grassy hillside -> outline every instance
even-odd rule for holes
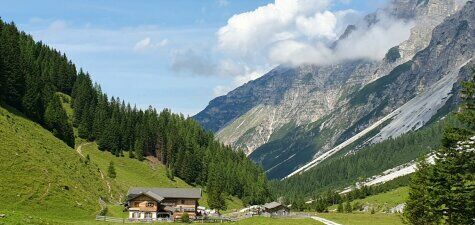
[[[361,205],[362,207],[367,206],[375,209],[376,211],[380,211],[385,212],[394,207],[400,204],[405,202],[408,197],[409,188],[407,186],[403,186],[389,191],[374,195],[372,195],[362,199],[358,199],[351,201],[352,206]],[[338,205],[334,205],[328,208],[331,210],[336,210]]]
[[[27,119],[15,109],[0,107],[0,157],[1,161],[0,170],[3,174],[0,178],[0,214],[7,214],[6,218],[0,219],[0,224],[56,224],[92,222],[94,217],[101,209],[99,202],[100,197],[110,202],[108,206],[110,215],[123,216],[122,210],[123,206],[117,204],[123,200],[128,188],[133,186],[156,187],[190,187],[185,182],[178,178],[171,180],[167,178],[164,166],[159,163],[142,162],[126,157],[117,157],[108,152],[98,151],[96,143],[85,143],[82,139],[77,139],[79,149],[84,157],[39,125]],[[226,201],[229,209],[242,208],[242,202],[236,198],[230,198]],[[113,179],[107,177],[107,167],[111,161],[114,161],[117,177]],[[70,96],[62,96],[64,108],[70,109],[69,103],[63,100]],[[206,205],[206,197],[205,193],[200,205]],[[88,154],[91,160],[88,164],[85,158]]]
[[[367,205],[376,207],[380,209],[391,208],[405,202],[408,196],[409,191],[409,187],[401,187],[391,191],[371,196],[368,197],[363,199],[353,201],[353,205],[356,202],[362,203],[363,205]]]
[[[47,220],[80,219],[91,218],[101,209],[98,201],[99,197],[107,198],[107,185],[100,177],[97,167],[85,164],[78,156],[76,152],[39,125],[27,119],[15,110],[0,107],[0,158],[2,162],[0,166],[2,173],[0,177],[0,213],[7,214],[7,219],[14,210],[19,219],[25,218],[38,221]]]

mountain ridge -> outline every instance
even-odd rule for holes
[[[447,16],[455,14],[459,9],[454,1],[432,0],[420,5],[413,1],[395,1],[403,4],[390,10],[396,11],[401,17],[406,17],[405,12],[410,11],[409,15],[415,19],[416,25],[412,28],[410,38],[388,52],[385,59],[376,62],[360,61],[350,61],[340,64],[320,67],[308,65],[291,68],[281,67],[232,91],[228,95],[219,97],[219,101],[212,100],[209,106],[194,117],[206,127],[212,127],[220,140],[235,147],[244,149],[251,159],[263,165],[266,170],[278,167],[291,167],[282,170],[288,171],[328,150],[351,137],[369,125],[368,121],[376,121],[411,99],[442,78],[443,67],[455,68],[457,59],[464,62],[473,57],[470,49],[449,53],[456,58],[459,53],[469,55],[453,60],[439,60],[438,50],[453,44],[440,39],[432,43],[432,49],[425,51],[431,43],[433,36],[444,36],[443,32],[432,34],[434,28],[444,21]],[[403,92],[396,89],[395,96],[381,102],[372,93],[376,91],[386,97],[384,86],[370,85],[383,77],[388,86],[392,78],[413,91]],[[438,68],[431,68],[432,72],[440,75],[431,76],[426,72],[427,64],[441,63]],[[408,71],[399,71],[406,67],[399,67],[410,61],[409,69],[415,76],[406,75],[399,77]],[[466,38],[468,43],[457,43],[469,46],[473,43],[471,37],[447,37],[450,40]],[[419,83],[418,86],[407,86],[405,82]],[[431,58],[436,60],[420,60],[412,61],[413,56],[418,59]],[[243,107],[238,111],[232,111],[236,107]],[[360,95],[359,100],[351,95]],[[276,105],[275,99],[282,99]],[[386,75],[393,73],[393,77]]]

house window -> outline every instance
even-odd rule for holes
[[[154,207],[154,203],[152,202],[147,202],[146,206],[149,207]]]
[[[185,200],[181,200],[181,204],[185,204]]]
[[[150,212],[146,212],[145,215],[146,220],[147,219],[152,218],[152,213]]]
[[[140,213],[134,212],[132,214],[132,218],[138,218],[139,217],[138,214]]]

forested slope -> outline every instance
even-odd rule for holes
[[[428,126],[417,131],[410,132],[394,139],[389,139],[380,143],[364,147],[350,146],[346,149],[344,149],[338,154],[300,175],[289,178],[282,181],[277,181],[272,183],[272,187],[273,193],[290,198],[301,195],[306,196],[312,196],[333,188],[343,188],[363,179],[379,174],[382,171],[404,164],[435,150],[441,146],[441,138],[443,134],[443,128],[448,125],[456,123],[455,119],[451,115]]]

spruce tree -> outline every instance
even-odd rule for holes
[[[5,24],[0,35],[0,55],[2,55],[3,63],[3,69],[4,83],[3,92],[6,103],[17,108],[17,109],[21,109],[21,100],[24,93],[25,84],[24,80],[24,76],[22,68],[22,62],[20,54],[19,33],[14,23],[9,24]]]
[[[137,159],[141,161],[144,160],[143,144],[142,140],[138,139],[135,141],[134,148],[134,154]]]
[[[407,208],[405,214],[407,221],[413,224],[448,224],[452,225],[465,224],[471,224],[475,219],[475,175],[475,151],[469,150],[461,143],[469,140],[473,138],[475,134],[475,70],[471,82],[464,82],[461,96],[464,100],[457,115],[461,125],[446,127],[442,141],[443,146],[436,151],[435,164],[429,169],[424,169],[423,165],[414,175],[415,179],[419,181],[419,184],[412,184]]]
[[[22,103],[23,109],[26,114],[33,120],[37,122],[42,123],[43,121],[43,117],[45,108],[45,104],[43,92],[43,84],[42,80],[40,76],[35,74],[28,74],[26,80],[26,92],[23,98]]]
[[[0,103],[1,103],[4,98],[4,94],[7,92],[4,90],[6,86],[6,77],[4,73],[4,63],[3,54],[0,54]],[[0,18],[0,39],[1,37],[1,36],[4,25],[3,21]],[[2,52],[2,49],[0,45],[0,53]]]
[[[214,165],[210,168],[208,179],[209,178],[207,183],[208,199],[208,204],[210,208],[218,210],[222,210],[226,209],[226,206],[223,194],[222,187],[219,174],[218,168]]]
[[[419,160],[417,166],[418,172],[413,175],[410,182],[409,189],[409,197],[406,202],[406,206],[404,212],[404,218],[407,223],[414,224],[424,224],[426,225],[437,224],[440,219],[440,215],[436,213],[433,207],[429,190],[431,186],[429,178],[431,175],[433,169],[427,162],[425,158]]]
[[[343,213],[344,211],[343,201],[342,203],[341,201],[338,205],[337,212],[339,213]]]
[[[351,201],[347,201],[345,205],[345,212],[347,213],[351,213],[353,211],[352,206],[350,202]]]
[[[110,161],[110,163],[108,169],[108,175],[109,177],[114,179],[115,177],[116,179],[116,173],[113,161]]]
[[[74,147],[74,135],[72,125],[69,123],[67,115],[65,111],[62,106],[60,98],[56,93],[51,99],[45,111],[44,119],[45,125],[55,136],[62,140],[71,147]]]

